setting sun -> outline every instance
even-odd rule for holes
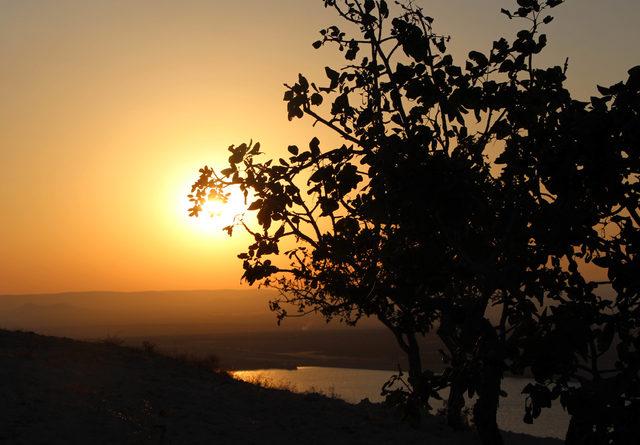
[[[202,205],[202,210],[198,217],[193,217],[189,218],[191,222],[201,230],[207,233],[217,234],[224,230],[224,228],[237,224],[241,221],[244,216],[248,204],[245,200],[244,195],[238,187],[233,187],[228,190],[228,195],[225,202],[221,199],[210,199]]]

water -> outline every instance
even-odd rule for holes
[[[295,370],[266,369],[264,370],[238,371],[233,374],[241,380],[250,381],[260,380],[274,386],[280,386],[297,391],[315,391],[336,396],[352,403],[357,403],[366,397],[373,402],[379,402],[383,400],[379,390],[394,372],[390,371],[319,367],[299,367]],[[498,419],[500,428],[507,431],[529,434],[533,436],[563,438],[567,428],[569,419],[567,414],[557,402],[552,408],[544,410],[539,418],[531,425],[525,424],[522,420],[524,412],[524,397],[520,391],[532,380],[506,377],[503,381],[503,390],[508,394],[506,398],[501,398]],[[439,408],[438,401],[434,401],[433,408]]]

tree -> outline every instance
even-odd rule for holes
[[[407,397],[412,419],[433,393],[430,373],[422,369],[416,336],[429,330],[446,296],[475,292],[474,274],[453,273],[463,258],[451,245],[452,238],[479,257],[489,246],[481,221],[492,210],[483,203],[492,186],[488,168],[474,142],[453,149],[456,132],[467,132],[466,126],[449,128],[454,118],[462,122],[463,100],[472,106],[480,92],[472,83],[482,75],[480,71],[465,77],[446,52],[446,38],[431,31],[431,18],[412,6],[404,7],[402,15],[392,21],[391,37],[381,37],[389,12],[385,2],[350,3],[343,5],[326,2],[348,21],[361,27],[362,40],[348,39],[336,25],[322,31],[323,40],[313,44],[336,43],[346,50],[346,60],[354,61],[361,45],[368,45],[371,54],[339,72],[327,67],[328,86],[319,88],[303,76],[285,93],[290,119],[308,115],[340,134],[349,145],[322,152],[317,138],[311,141],[308,152],[289,146],[290,159],[256,162],[260,147],[245,145],[231,148],[230,167],[219,174],[205,168],[194,189],[194,214],[207,195],[222,196],[224,187],[236,184],[257,198],[248,209],[256,211],[261,233],[245,226],[257,240],[242,256],[248,283],[257,281],[281,289],[285,302],[296,304],[303,313],[308,308],[353,324],[363,315],[374,315],[394,333],[410,362],[409,381],[414,390]],[[284,254],[293,261],[288,265],[276,265],[264,256],[277,253],[288,237],[294,237],[296,245]],[[392,66],[392,56],[400,47],[414,62]],[[330,117],[322,117],[317,109],[331,97]],[[365,108],[351,107],[350,98],[360,95],[365,99]],[[468,209],[463,203],[472,195],[480,206]],[[436,215],[414,210],[438,207],[443,211]],[[286,314],[277,300],[272,306],[283,318]],[[447,76],[459,84],[458,92],[447,83]],[[478,230],[468,230],[470,221],[476,219]],[[441,99],[429,97],[442,88]],[[450,282],[449,276],[460,276],[460,282]],[[310,169],[308,183],[300,183]],[[406,106],[403,97],[418,105]],[[488,144],[486,136],[479,144]]]
[[[256,214],[257,224],[242,220],[237,223],[255,239],[241,255],[245,280],[279,289],[281,297],[270,304],[280,319],[315,312],[353,325],[363,316],[375,316],[392,331],[409,360],[409,393],[393,391],[389,394],[403,403],[414,423],[443,385],[451,386],[448,408],[450,424],[459,425],[464,393],[478,393],[473,419],[483,443],[501,444],[496,417],[504,372],[545,367],[544,341],[573,325],[559,313],[573,314],[583,295],[596,302],[593,285],[581,280],[574,252],[593,251],[606,256],[626,298],[632,286],[618,276],[638,261],[627,244],[635,232],[632,200],[637,197],[637,164],[628,161],[611,166],[614,179],[636,177],[625,193],[598,194],[597,160],[621,157],[620,147],[632,140],[636,109],[628,105],[638,94],[630,87],[624,103],[625,130],[595,130],[594,157],[585,164],[581,148],[587,137],[578,132],[586,118],[624,120],[596,99],[592,109],[573,99],[564,86],[566,67],[535,68],[534,58],[547,44],[541,28],[552,20],[546,11],[559,5],[561,0],[518,0],[518,9],[501,11],[510,18],[521,18],[529,25],[512,41],[497,39],[488,54],[471,50],[463,69],[447,51],[448,37],[434,32],[433,19],[411,4],[399,4],[399,13],[393,20],[385,0],[323,1],[359,32],[352,38],[335,25],[324,29],[314,48],[333,43],[343,52],[348,64],[339,70],[327,67],[325,87],[300,76],[284,93],[289,119],[308,117],[338,134],[345,144],[327,149],[314,137],[306,149],[288,146],[290,156],[276,160],[263,159],[259,143],[230,146],[229,166],[218,172],[205,166],[190,195],[196,217],[207,198],[225,199],[227,187],[238,186],[252,200],[248,209]],[[540,384],[528,388],[530,399],[526,420],[530,422],[553,394],[569,393],[567,383],[576,373],[535,372]],[[418,337],[435,328],[443,340],[449,365],[442,376],[425,369],[420,360]],[[594,235],[594,226],[606,219],[616,198],[629,214],[618,238],[609,241]],[[626,330],[615,331],[633,339],[635,308],[624,307]],[[588,324],[607,307],[598,305],[585,319]],[[579,343],[568,343],[566,353],[579,354]],[[504,147],[497,159],[491,155],[496,146]],[[621,131],[627,139],[611,142]],[[584,186],[574,190],[574,179]],[[548,389],[557,384],[565,390]]]
[[[553,304],[541,318],[536,335],[531,339],[526,355],[537,382],[527,388],[531,403],[527,410],[528,421],[533,421],[543,407],[550,406],[551,400],[559,398],[572,417],[566,442],[570,444],[587,443],[635,444],[640,433],[637,421],[640,415],[640,311],[638,246],[640,241],[639,195],[640,159],[640,66],[629,71],[629,79],[608,88],[599,87],[601,96],[592,98],[589,104],[576,102],[562,114],[561,126],[546,147],[546,169],[541,174],[554,179],[546,182],[555,198],[548,208],[549,217],[562,222],[555,227],[554,239],[563,238],[564,249],[553,256],[554,266],[562,277],[562,292],[552,296]],[[607,270],[609,280],[602,282],[587,279],[579,268],[579,262],[592,262]],[[609,296],[598,291],[604,286],[611,286]],[[562,171],[562,175],[548,172],[550,168]],[[561,267],[561,259],[567,263],[568,267]]]

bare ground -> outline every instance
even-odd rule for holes
[[[476,439],[469,433],[452,433],[436,418],[428,418],[421,430],[413,430],[382,406],[363,403],[356,405],[314,394],[296,394],[288,391],[264,388],[235,380],[229,377],[178,359],[113,344],[92,343],[22,332],[0,330],[0,443],[31,444],[59,443],[124,444],[298,444],[474,444]],[[504,433],[507,444],[554,444],[558,441]]]

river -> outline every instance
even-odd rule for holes
[[[274,386],[281,386],[298,392],[316,391],[334,395],[350,403],[357,403],[366,397],[372,402],[379,402],[383,400],[380,394],[380,389],[393,373],[388,371],[340,368],[316,367],[299,367],[294,370],[269,369],[245,371],[235,371],[234,376],[242,380],[249,381],[259,380]],[[522,420],[524,412],[524,397],[521,393],[524,386],[531,381],[527,379],[506,377],[503,382],[503,390],[507,393],[507,397],[501,398],[498,416],[499,427],[503,430],[543,437],[564,438],[569,419],[567,414],[557,402],[549,409],[544,410],[539,418],[531,425],[525,424]],[[434,401],[433,408],[439,408],[438,401]]]

